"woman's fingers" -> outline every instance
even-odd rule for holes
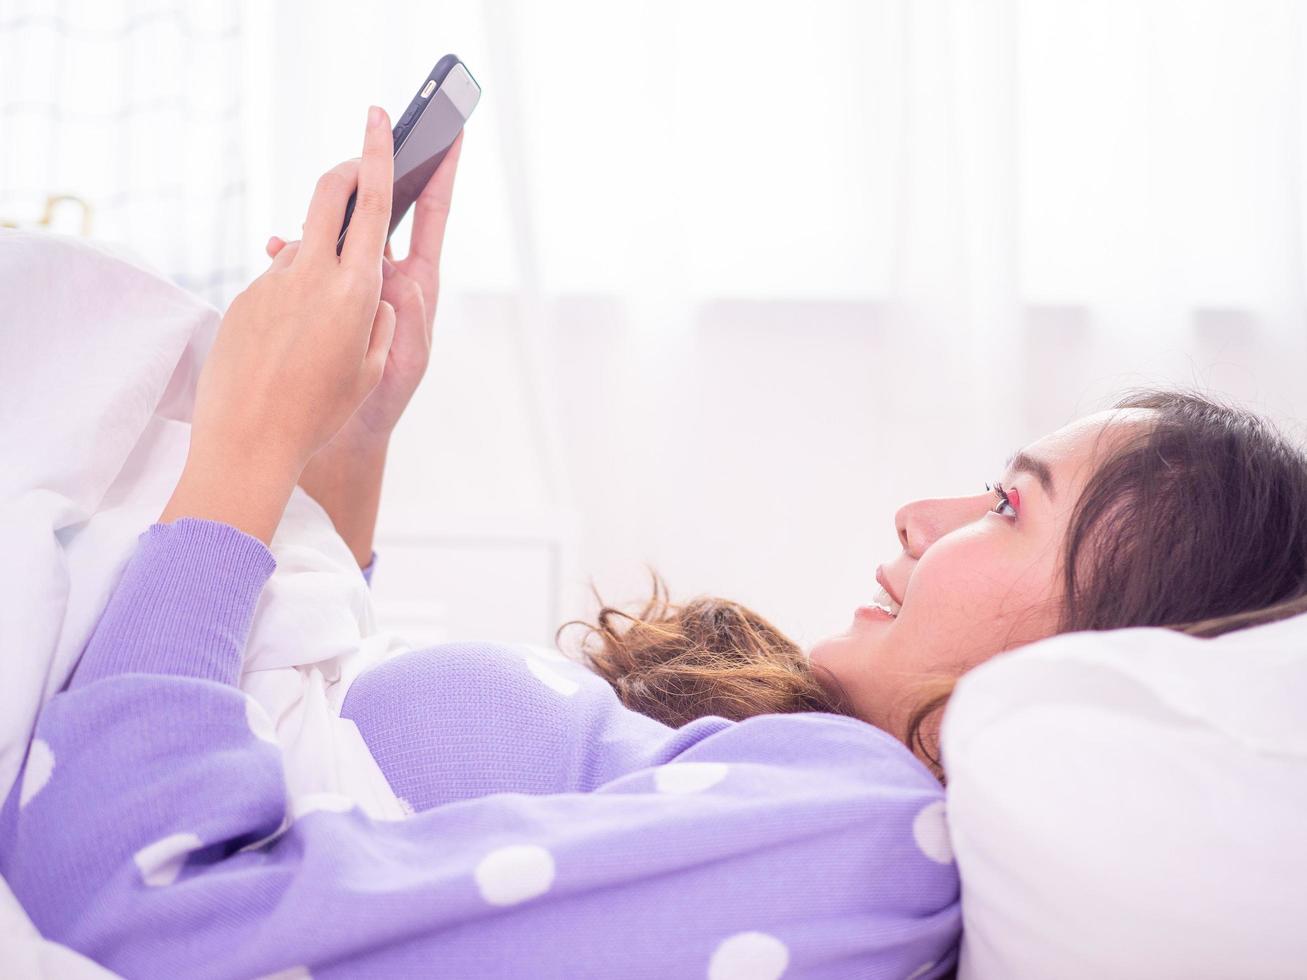
[[[359,164],[357,196],[341,255],[341,263],[379,271],[381,258],[388,234],[391,211],[393,183],[393,138],[388,117],[382,108],[370,107],[362,157]]]
[[[411,321],[424,323],[423,293],[418,283],[407,275],[395,275],[398,270],[397,265],[383,258],[381,298],[393,306],[401,324]]]
[[[288,242],[274,235],[269,241],[267,250],[269,255],[273,260],[272,264],[273,268],[281,268],[290,264],[301,248],[301,241],[297,240]]]
[[[416,201],[413,229],[410,244],[409,257],[417,256],[434,269],[438,269],[455,177],[461,152],[464,131],[460,130],[439,166]]]
[[[384,373],[386,363],[394,337],[396,322],[396,313],[394,307],[383,299],[378,305],[374,318],[368,347],[364,360],[364,369],[363,374],[369,390],[379,383]]]
[[[354,191],[361,165],[360,159],[351,159],[335,166],[320,177],[315,189],[304,226],[300,255],[306,259],[317,261],[329,255],[334,259],[336,246],[350,194]],[[357,206],[354,217],[351,221],[350,238],[357,220]]]
[[[265,249],[272,260],[271,268],[282,268],[290,264],[300,249],[300,241],[287,242],[278,236],[272,236],[265,247]]]

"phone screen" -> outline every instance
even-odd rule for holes
[[[394,129],[398,135],[393,167],[394,176],[391,217],[387,237],[394,232],[437,169],[479,99],[480,88],[463,65],[451,54],[439,63],[428,81]],[[356,199],[356,192],[349,199],[337,245],[337,255],[341,252]],[[429,88],[441,74],[445,75],[438,88],[425,97]],[[454,62],[443,74],[440,68],[447,62]]]
[[[466,121],[442,86],[432,94],[429,103],[415,121],[408,135],[394,157],[394,182],[392,211],[389,232],[393,232],[433,175]]]

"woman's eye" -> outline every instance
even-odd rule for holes
[[[1018,512],[1012,498],[1017,496],[1015,489],[1009,494],[999,482],[992,487],[986,485],[987,489],[992,491],[998,499],[992,511],[1003,516],[1018,517]]]

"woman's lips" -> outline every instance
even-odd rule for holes
[[[855,618],[893,622],[895,617],[879,607],[871,605],[864,605],[856,608],[855,613]]]

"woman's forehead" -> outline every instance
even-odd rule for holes
[[[1068,502],[1078,496],[1079,486],[1128,436],[1139,434],[1141,427],[1150,424],[1157,412],[1153,409],[1130,408],[1105,410],[1082,417],[1027,445],[1023,452],[1049,467],[1055,484],[1069,488]]]
[[[1140,427],[1152,422],[1157,410],[1146,408],[1129,408],[1104,410],[1079,418],[1028,445],[1025,451],[1052,465],[1071,462],[1087,462],[1093,457],[1112,452],[1126,436],[1138,433]]]

